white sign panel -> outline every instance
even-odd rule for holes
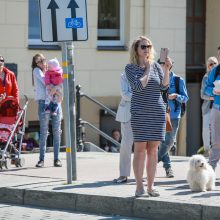
[[[88,34],[87,11],[87,7],[86,0],[39,0],[40,8],[41,30],[41,40],[45,42],[73,41],[84,41],[88,39]]]

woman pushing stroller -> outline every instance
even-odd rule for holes
[[[0,55],[0,102],[8,96],[13,96],[17,101],[19,104],[19,94],[18,87],[16,79],[15,74],[4,66],[5,62],[4,56]]]

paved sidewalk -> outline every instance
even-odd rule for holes
[[[83,211],[95,213],[110,214],[120,215],[162,220],[177,220],[215,220],[220,219],[220,164],[216,171],[217,176],[216,187],[216,191],[195,193],[191,192],[186,181],[186,174],[188,167],[188,157],[172,157],[172,161],[175,178],[170,179],[165,177],[165,172],[162,167],[162,163],[158,164],[158,169],[155,181],[155,185],[158,189],[161,195],[159,198],[134,198],[135,184],[133,172],[127,184],[115,184],[111,181],[118,176],[119,154],[109,153],[82,152],[77,154],[77,181],[73,181],[71,185],[66,185],[67,179],[66,162],[65,160],[66,154],[61,152],[61,159],[64,165],[61,169],[53,167],[53,153],[46,153],[45,168],[34,168],[38,158],[38,154],[32,154],[22,155],[25,159],[26,163],[23,168],[16,168],[13,166],[8,170],[4,169],[0,171],[0,203],[4,202],[30,205],[34,205],[52,208],[68,209],[78,211]]]
[[[3,220],[142,220],[144,219],[119,216],[100,215],[88,213],[80,213],[68,210],[61,210],[31,206],[18,205],[8,204],[0,204],[0,219]]]

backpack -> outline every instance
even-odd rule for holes
[[[176,111],[179,104],[181,105],[181,117],[184,116],[186,109],[186,103],[180,103],[175,100],[174,101],[175,107],[175,111]],[[174,78],[175,89],[177,94],[179,94],[179,85],[180,77],[176,76]]]

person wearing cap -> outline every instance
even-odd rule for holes
[[[45,110],[48,113],[52,112],[51,113],[52,115],[56,115],[57,113],[58,107],[58,103],[61,103],[63,98],[63,71],[57,59],[55,58],[48,61],[48,69],[45,73],[45,79],[46,91]]]
[[[32,74],[33,78],[32,82],[34,87],[35,93],[35,100],[37,101],[38,105],[38,114],[40,125],[40,136],[39,145],[40,151],[39,160],[36,165],[36,167],[40,168],[44,167],[44,164],[46,148],[48,134],[48,130],[49,122],[51,119],[52,129],[53,138],[54,156],[54,166],[57,167],[62,167],[62,164],[59,158],[60,147],[61,135],[62,131],[61,130],[62,110],[61,103],[62,102],[58,103],[58,107],[56,111],[56,114],[54,116],[51,112],[47,113],[45,110],[46,90],[45,77],[45,73],[47,70],[47,65],[46,60],[43,54],[39,54],[34,55],[32,61]]]
[[[175,176],[171,167],[171,162],[169,154],[169,151],[174,144],[178,130],[181,116],[181,103],[186,103],[189,99],[184,79],[173,72],[171,71],[174,62],[169,58],[168,58],[170,63],[170,67],[168,97],[168,104],[170,108],[170,115],[172,127],[172,131],[170,132],[166,132],[165,139],[166,140],[162,141],[159,147],[158,154],[158,162],[162,161],[166,172],[166,177],[171,178]],[[177,93],[175,83],[175,77],[179,77],[179,94]],[[158,59],[158,63],[161,65],[162,69],[164,68],[164,64],[159,61]]]
[[[0,56],[0,102],[8,96],[13,96],[17,101],[19,104],[19,92],[17,83],[16,79],[15,74],[4,66],[5,61],[3,56],[1,54]]]

